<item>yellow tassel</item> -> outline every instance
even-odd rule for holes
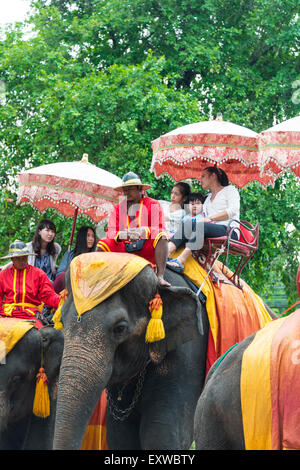
[[[55,329],[59,329],[64,331],[63,325],[61,321],[61,309],[68,297],[68,293],[67,289],[65,289],[61,291],[59,295],[60,301],[59,299],[59,304],[58,308],[53,316],[52,320],[54,323],[54,327]]]
[[[36,385],[35,396],[33,406],[33,413],[37,416],[43,418],[47,418],[50,414],[50,402],[48,390],[48,380],[44,368],[41,367],[36,377],[37,380]]]
[[[61,305],[59,305],[59,306],[52,318],[52,320],[54,323],[54,328],[58,330],[64,330],[63,325],[61,321]]]
[[[153,342],[161,340],[165,337],[165,333],[164,326],[162,320],[162,300],[159,294],[156,294],[154,298],[150,301],[149,305],[149,309],[151,313],[151,318],[148,324],[147,328],[145,342]]]

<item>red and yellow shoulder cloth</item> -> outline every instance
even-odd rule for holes
[[[300,450],[300,318],[300,309],[286,317],[276,319],[269,323],[261,330],[257,332],[253,341],[244,352],[242,361],[241,376],[241,399],[244,437],[246,450]]]

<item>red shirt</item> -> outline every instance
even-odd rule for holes
[[[126,230],[127,228],[146,227],[148,237],[154,242],[154,247],[160,237],[164,234],[166,235],[165,222],[163,211],[159,202],[149,197],[142,197],[140,201],[137,205],[137,209],[133,221],[128,217],[128,213],[126,199],[116,206],[115,206],[110,216],[107,227],[107,238],[111,239],[115,239],[120,231]]]
[[[0,315],[5,316],[10,316],[30,319],[39,311],[38,306],[44,303],[48,306],[54,308],[58,308],[59,302],[59,296],[55,292],[51,283],[46,274],[39,268],[27,264],[26,268],[22,270],[18,270],[14,266],[7,268],[0,272]]]

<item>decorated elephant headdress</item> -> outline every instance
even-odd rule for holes
[[[72,261],[70,265],[70,278],[74,302],[79,320],[84,313],[92,309],[126,285],[144,268],[151,263],[143,258],[135,255],[124,253],[118,253],[92,252],[77,256]],[[154,342],[164,338],[165,334],[162,318],[162,301],[158,293],[149,303],[149,308],[151,316],[146,333],[146,342]],[[55,322],[59,317],[59,310],[54,318]]]

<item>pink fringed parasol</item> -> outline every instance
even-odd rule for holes
[[[153,156],[151,170],[157,178],[168,174],[175,182],[190,178],[200,180],[202,170],[209,166],[216,166],[222,168],[227,174],[230,181],[238,187],[242,187],[254,180],[264,186],[274,183],[271,175],[261,175],[258,159],[258,146],[257,142],[258,134],[250,129],[219,119],[210,121],[198,122],[178,128],[160,137],[152,142]]]
[[[284,172],[289,171],[294,173],[300,179],[300,116],[297,117],[287,120],[264,131],[259,134],[259,163],[261,167],[261,174],[271,176],[275,178]]]
[[[87,154],[84,155],[81,161],[73,162],[64,162],[45,165],[28,170],[18,175],[19,183],[19,188],[17,200],[17,204],[30,204],[41,212],[51,208],[56,210],[66,217],[74,217],[70,245],[72,244],[77,215],[84,214],[96,224],[106,217],[111,212],[113,205],[118,202],[118,193],[113,189],[122,183],[121,179],[115,175],[97,167],[89,162]]]

